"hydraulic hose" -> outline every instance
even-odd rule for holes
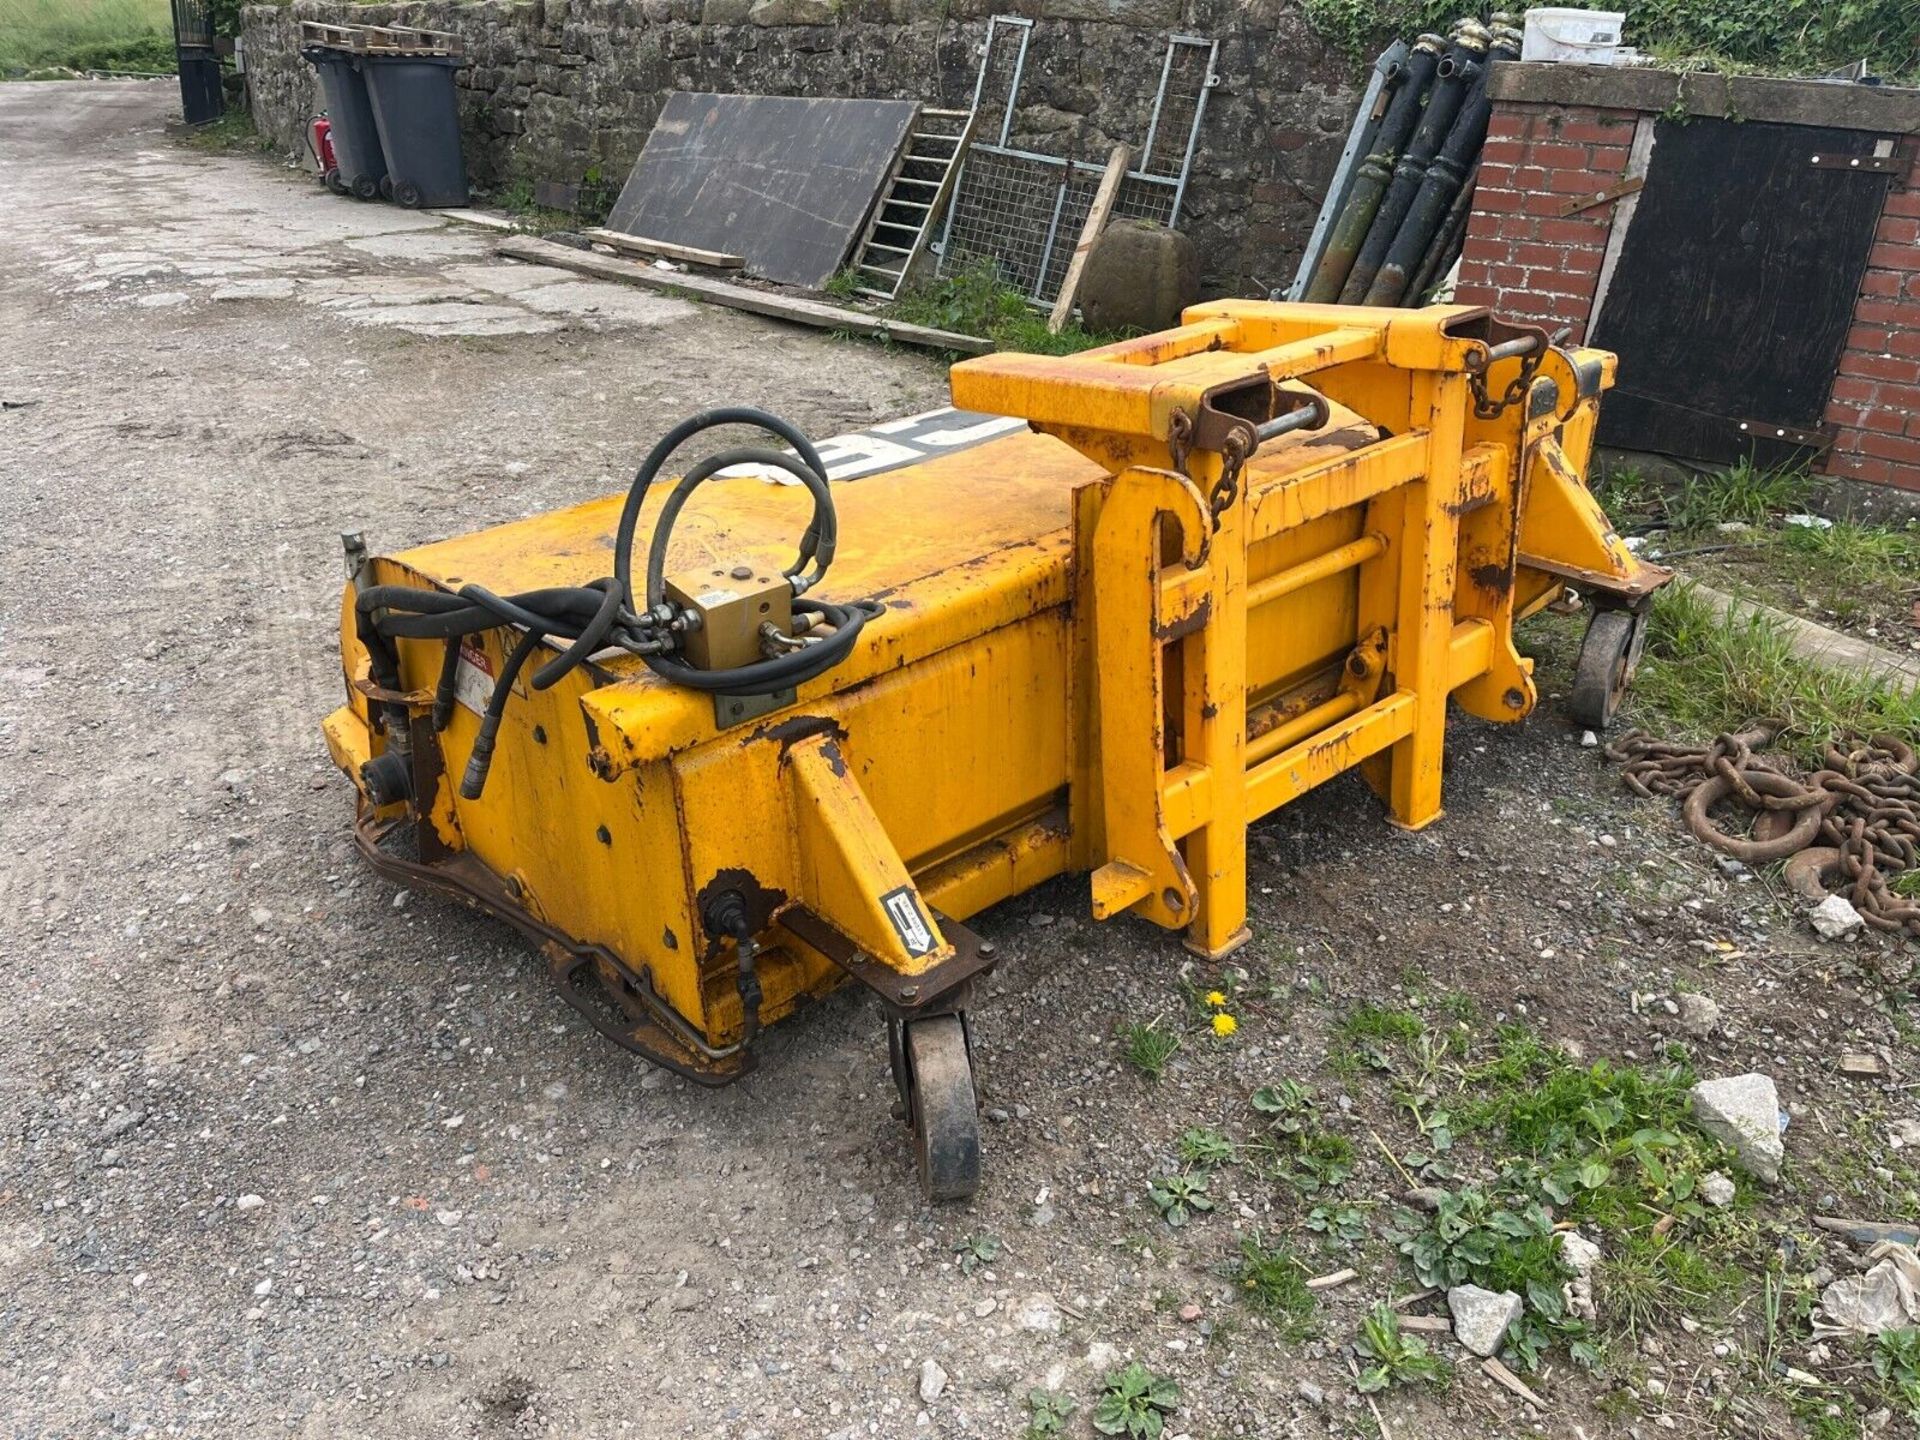
[[[798,597],[824,578],[837,549],[837,517],[824,463],[804,432],[778,416],[751,407],[722,407],[689,417],[662,436],[639,467],[624,502],[614,545],[614,574],[578,587],[554,587],[503,596],[471,582],[454,593],[396,585],[370,586],[356,596],[356,628],[370,655],[371,679],[389,693],[400,690],[398,639],[439,639],[446,645],[431,712],[434,730],[444,730],[453,712],[462,639],[505,626],[522,631],[494,683],[461,786],[462,796],[477,800],[484,788],[499,725],[517,678],[541,642],[557,638],[570,643],[532,673],[531,685],[544,691],[605,648],[618,647],[638,656],[660,676],[686,688],[729,695],[767,695],[814,679],[847,658],[864,624],[883,610],[871,601],[837,604]],[[673,527],[696,488],[722,470],[748,464],[783,470],[807,489],[814,505],[794,563],[782,572],[794,588],[793,611],[828,629],[820,638],[781,637],[784,653],[732,669],[702,670],[672,656],[690,619],[665,600],[665,570]],[[644,594],[635,594],[631,552],[646,494],[673,453],[695,434],[723,425],[751,425],[791,445],[794,455],[764,447],[731,448],[699,463],[678,482],[656,521],[647,556]],[[406,706],[390,699],[383,708],[389,731],[407,724]]]

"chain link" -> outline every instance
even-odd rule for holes
[[[1920,864],[1920,766],[1913,749],[1894,737],[1849,735],[1824,747],[1824,766],[1802,781],[1789,773],[1781,759],[1753,753],[1774,741],[1785,722],[1768,720],[1698,747],[1663,742],[1635,729],[1605,750],[1608,758],[1622,765],[1622,781],[1638,795],[1681,797],[1685,824],[1694,837],[1749,864],[1785,860],[1784,881],[1803,900],[1816,904],[1829,893],[1845,895],[1871,928],[1920,940],[1920,906],[1894,891],[1889,878]],[[1713,821],[1710,811],[1725,802],[1756,813],[1749,839],[1732,834]]]
[[[1469,383],[1476,416],[1483,420],[1497,419],[1508,408],[1524,399],[1538,370],[1543,353],[1540,348],[1523,357],[1519,374],[1506,388],[1502,397],[1497,401],[1491,399],[1486,388],[1485,370],[1469,372]]]

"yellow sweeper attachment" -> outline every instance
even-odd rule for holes
[[[836,482],[804,435],[757,410],[709,411],[656,445],[630,493],[384,558],[350,540],[342,645],[348,700],[324,725],[333,757],[359,788],[359,843],[383,874],[445,889],[512,922],[542,945],[564,994],[608,1037],[703,1084],[745,1074],[758,1028],[853,977],[877,992],[925,1189],[935,1199],[971,1194],[981,1157],[965,1017],[973,984],[997,959],[962,921],[1063,871],[1089,871],[1094,916],[1141,915],[1215,960],[1246,940],[1247,824],[1355,766],[1402,827],[1438,819],[1448,704],[1489,720],[1519,721],[1537,702],[1531,663],[1514,648],[1513,622],[1577,587],[1595,607],[1574,687],[1576,719],[1604,725],[1633,669],[1646,599],[1667,577],[1628,553],[1582,481],[1611,355],[1559,348],[1470,307],[1391,310],[1225,301],[1188,310],[1180,328],[1067,358],[996,354],[955,366],[952,393],[981,442],[882,473]],[[692,468],[657,506],[643,577],[633,576],[633,545],[654,479],[678,445],[703,429],[745,422],[785,443],[729,450]]]

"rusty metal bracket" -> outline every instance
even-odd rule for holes
[[[1624,198],[1641,190],[1645,183],[1645,176],[1633,176],[1597,191],[1573,197],[1562,206],[1559,213],[1562,219]]]
[[[1735,423],[1740,434],[1748,437],[1775,441],[1779,443],[1824,451],[1831,448],[1837,438],[1833,430],[1824,428],[1809,429],[1780,425],[1758,420],[1740,420]]]
[[[621,1047],[701,1085],[715,1088],[740,1078],[754,1069],[755,1059],[747,1048],[705,1054],[684,1035],[681,1023],[655,994],[648,973],[634,970],[605,946],[579,941],[533,916],[514,900],[507,884],[466,851],[434,863],[410,860],[385,848],[381,843],[407,821],[380,821],[372,810],[362,805],[353,828],[356,845],[373,871],[395,882],[430,889],[506,921],[541,948],[559,992],[598,1032]],[[590,968],[599,993],[583,982],[582,972]]]
[[[999,962],[997,948],[951,918],[936,911],[933,918],[955,953],[951,958],[918,975],[904,975],[869,956],[832,924],[796,903],[781,910],[776,921],[795,938],[873,990],[889,1013],[903,1019],[954,1011],[953,996]]]
[[[1894,155],[1864,155],[1815,153],[1809,157],[1812,167],[1861,173],[1883,174],[1894,173],[1899,167]]]

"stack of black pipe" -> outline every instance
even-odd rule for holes
[[[1518,58],[1522,36],[1505,15],[1495,15],[1490,27],[1470,18],[1457,21],[1448,37],[1428,33],[1418,37],[1399,75],[1370,152],[1358,167],[1349,195],[1303,297],[1307,302],[1395,306],[1418,305],[1460,251],[1470,211],[1473,184],[1492,109],[1486,78],[1494,61]]]

